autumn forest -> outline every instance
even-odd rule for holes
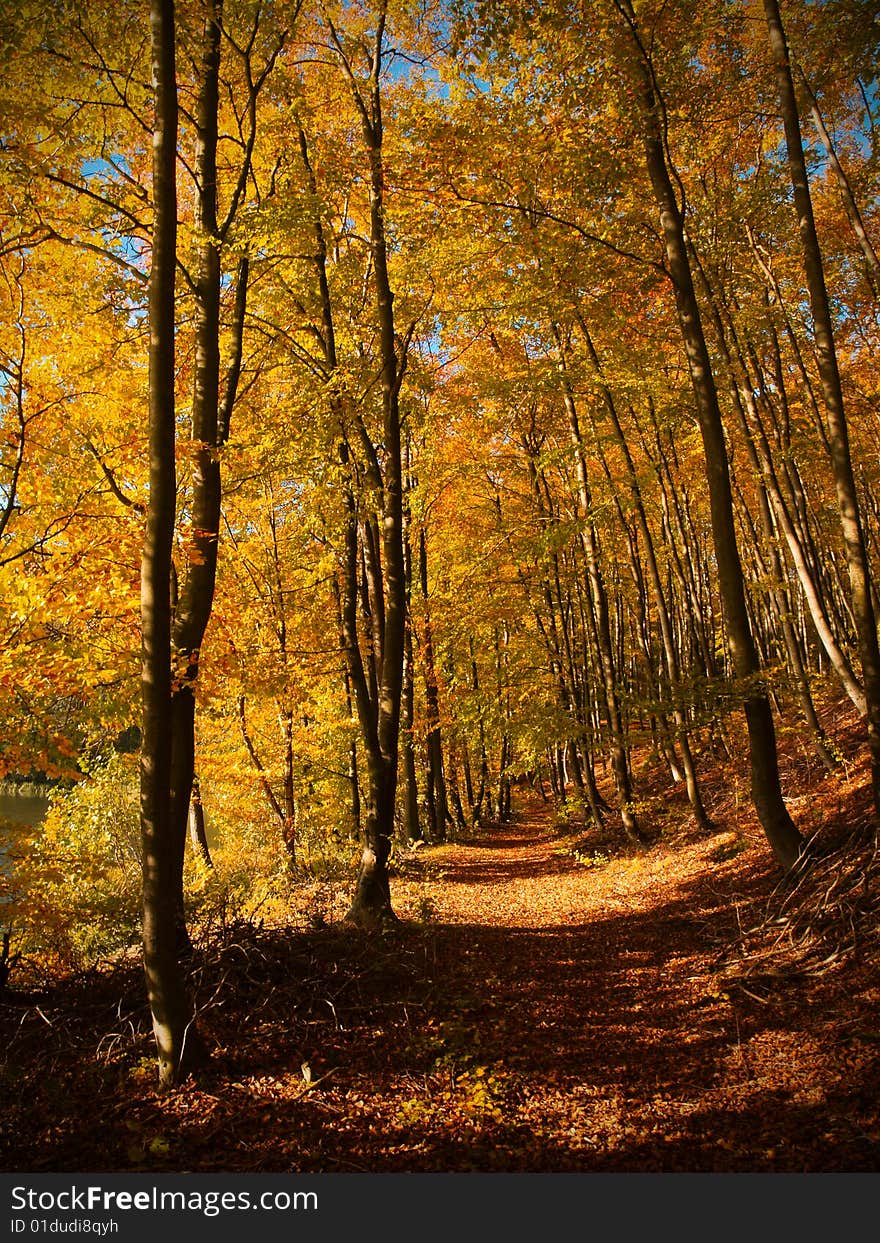
[[[0,774],[0,1081],[14,1090],[2,1168],[142,1170],[866,1170],[877,1169],[880,753],[880,9],[856,0],[113,0],[0,3]]]

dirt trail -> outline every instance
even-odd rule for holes
[[[553,831],[543,810],[533,806],[507,827],[477,841],[437,850],[439,876],[427,888],[435,905],[437,969],[448,993],[464,1000],[462,1020],[449,1020],[461,1051],[479,1047],[481,1064],[504,1068],[502,1117],[508,1128],[507,1147],[499,1161],[496,1136],[482,1151],[482,1163],[513,1168],[612,1169],[710,1170],[875,1168],[880,1150],[871,1060],[857,1068],[834,1013],[812,1013],[806,995],[765,1002],[719,991],[714,969],[721,949],[736,932],[737,909],[767,887],[768,860],[760,849],[721,863],[727,839],[699,839],[611,859],[600,856],[579,861]]]
[[[525,817],[477,842],[448,846],[437,852],[437,880],[426,885],[436,909],[437,971],[448,993],[463,999],[463,1016],[451,1032],[461,1049],[479,1048],[483,1065],[505,1067],[505,1120],[515,1117],[520,1140],[542,1168],[616,1168],[676,1165],[675,1145],[682,1144],[682,1161],[693,1161],[692,1144],[705,1125],[694,1118],[708,1089],[737,1057],[735,1022],[725,999],[712,995],[706,961],[717,952],[723,933],[716,916],[728,917],[728,903],[697,879],[710,844],[703,842],[676,853],[676,880],[670,874],[673,860],[664,853],[579,862],[533,807]],[[506,1161],[522,1159],[508,1149]]]
[[[665,874],[667,894],[669,889],[668,858],[634,854],[616,862],[612,869],[604,866],[611,861],[601,854],[579,861],[573,856],[571,841],[562,841],[549,824],[549,812],[538,805],[517,816],[513,823],[477,839],[445,846],[429,855],[440,883],[429,888],[441,922],[484,924],[488,926],[516,928],[561,928],[584,924],[598,915],[639,911],[656,903],[656,886]],[[703,843],[690,852],[687,862],[695,869],[712,844]]]
[[[200,1007],[199,1024],[214,1053],[206,1072],[174,1094],[156,1092],[149,1024],[136,963],[96,980],[75,981],[35,1007],[22,998],[2,1005],[9,1075],[20,1089],[8,1111],[9,1169],[286,1171],[875,1170],[880,1156],[877,1098],[876,989],[856,1000],[803,983],[760,1000],[720,990],[712,967],[736,928],[737,910],[767,888],[767,851],[754,844],[725,858],[732,836],[679,838],[641,853],[575,858],[572,840],[557,837],[543,808],[531,805],[506,826],[469,841],[424,849],[403,860],[391,886],[402,924],[378,940],[346,927],[246,929],[194,960],[190,984]]]

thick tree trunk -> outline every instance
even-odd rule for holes
[[[387,875],[387,860],[390,855],[394,805],[393,794],[389,808],[388,797],[389,784],[387,762],[382,752],[378,730],[378,711],[362,656],[358,630],[358,529],[355,498],[348,490],[345,535],[345,553],[341,589],[341,610],[343,643],[363,744],[366,772],[366,789],[361,805],[364,842],[354,903],[346,918],[364,926],[375,926],[393,917]],[[342,462],[347,465],[346,451],[343,443]],[[396,782],[396,755],[394,778]]]
[[[364,821],[364,845],[362,849],[355,894],[347,915],[347,920],[367,929],[372,929],[397,919],[392,908],[387,864],[391,848],[391,836],[388,826],[393,824],[397,777],[396,767],[392,770],[386,761],[376,770],[370,769]]]
[[[146,981],[158,1056],[160,1082],[167,1086],[177,1081],[184,1069],[192,1014],[177,961],[176,924],[178,885],[171,791],[171,571],[176,502],[175,442],[175,328],[177,96],[175,54],[175,20],[173,0],[151,0],[150,22],[155,110],[153,141],[153,184],[154,224],[149,289],[149,440],[150,486],[141,572],[142,676],[141,824],[143,861],[143,941]]]

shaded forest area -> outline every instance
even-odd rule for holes
[[[880,458],[877,23],[873,7],[851,0],[567,5],[209,0],[44,6],[23,0],[0,13],[0,672],[3,788],[49,791],[41,823],[1,831],[3,1077],[19,1099],[6,1120],[7,1168],[201,1169],[868,1170],[877,1162],[877,828],[880,811]]]
[[[817,815],[861,828],[859,850],[840,829],[822,835],[814,882],[778,890],[755,819],[740,814],[718,771],[706,781],[728,828],[709,838],[674,815],[651,851],[621,850],[597,833],[561,833],[546,805],[528,796],[506,826],[402,855],[391,878],[402,921],[376,939],[331,918],[345,910],[346,887],[307,886],[284,926],[237,925],[201,942],[186,972],[201,1028],[212,1047],[211,1061],[175,1093],[157,1090],[153,1041],[137,955],[31,995],[10,995],[2,1006],[8,1103],[0,1159],[6,1169],[233,1172],[700,1171],[731,1172],[876,1171],[880,1139],[876,901],[865,903],[864,884],[876,886],[877,862],[866,843],[870,811],[864,779],[838,795],[799,758],[782,760],[787,777],[813,780]],[[830,876],[844,880],[829,902]]]

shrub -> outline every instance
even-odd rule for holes
[[[5,906],[4,919],[13,932],[13,946],[32,967],[49,974],[88,969],[140,945],[141,869],[138,755],[115,753],[96,762],[79,783],[54,791],[43,824],[17,840],[12,902]],[[303,858],[294,873],[276,826],[257,801],[225,801],[222,782],[207,786],[206,810],[214,867],[187,849],[184,878],[188,925],[194,942],[220,934],[243,921],[282,921],[307,897],[303,891],[351,866],[351,843],[341,845],[310,827],[312,836],[299,839]]]
[[[75,785],[54,791],[44,822],[25,841],[16,872],[18,893],[14,911],[18,948],[29,958],[36,957],[49,970],[80,970],[139,941],[141,870],[137,757],[115,754]]]

